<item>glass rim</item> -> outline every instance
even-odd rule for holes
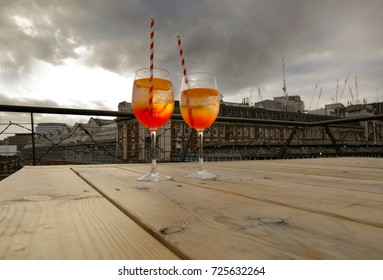
[[[188,73],[182,77],[182,85],[186,85],[186,84],[190,87],[195,87],[191,85],[197,82],[200,83],[214,83],[216,88],[217,86],[217,79],[215,75],[209,72],[190,72],[192,73]]]
[[[166,69],[162,68],[154,67],[153,70],[156,71],[164,72],[168,75],[170,76],[170,71]],[[135,71],[135,75],[138,75],[138,73],[142,71],[148,71],[149,75],[150,73],[150,68],[148,67],[145,67],[141,68]],[[139,75],[139,76],[143,76],[141,75]]]
[[[185,77],[186,76],[193,75],[198,75],[202,74],[214,76],[215,78],[215,74],[209,72],[199,71],[198,72],[194,72],[186,73]]]

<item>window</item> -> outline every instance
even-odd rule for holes
[[[222,137],[226,136],[225,135],[225,125],[219,125],[219,135]]]
[[[248,137],[249,135],[249,127],[248,126],[244,126],[243,129],[243,135],[244,137]]]
[[[268,128],[264,128],[264,136],[265,138],[269,138],[270,134],[270,129]]]
[[[231,125],[230,128],[230,136],[235,136],[235,126]]]
[[[237,131],[236,136],[242,136],[242,127],[241,126],[237,126]]]
[[[175,122],[175,132],[177,136],[180,136],[181,134],[181,122],[177,122],[176,124]]]
[[[250,127],[250,137],[253,138],[255,137],[255,128],[254,127]]]
[[[275,128],[275,139],[279,139],[280,137],[280,132],[279,128]]]
[[[211,128],[212,134],[215,138],[217,136],[218,130],[217,125],[212,125]]]

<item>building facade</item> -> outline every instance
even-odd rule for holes
[[[295,112],[303,112],[305,111],[305,107],[304,103],[298,95],[287,95],[289,96],[284,97],[286,96],[274,97],[273,100],[276,101],[280,102],[285,105],[283,106],[286,108],[290,107],[293,108],[294,108]]]
[[[327,145],[333,150],[330,137],[324,127],[303,127],[295,131],[294,127],[285,125],[251,124],[240,120],[248,118],[271,120],[311,122],[330,120],[340,118],[332,116],[315,115],[258,108],[241,103],[221,102],[219,116],[237,118],[239,122],[225,122],[217,121],[204,132],[204,147],[207,160],[231,160],[256,158],[263,154],[271,154],[277,156],[285,143],[294,130],[294,136],[290,143],[301,150],[303,144],[305,151],[297,151],[297,153],[306,153],[309,157],[324,153],[323,147]],[[157,159],[163,161],[197,160],[198,155],[198,141],[197,134],[182,120],[169,120],[167,124],[158,131],[158,140]],[[127,162],[148,160],[150,156],[150,133],[135,119],[127,119],[119,118],[117,122],[118,131],[117,156]],[[330,131],[336,140],[345,145],[362,141],[369,135],[363,123],[349,123],[342,125],[331,126]],[[129,103],[123,102],[119,108],[121,110],[131,110]],[[375,125],[375,134],[382,135],[381,125]],[[176,101],[174,113],[180,114],[179,102]]]
[[[35,129],[35,133],[38,134],[47,134],[54,131],[59,130],[60,130],[67,127],[67,124],[63,123],[51,122],[46,122],[44,123],[38,123]]]
[[[383,138],[383,122],[379,120],[370,120],[368,121],[364,121],[359,123],[364,127],[364,138],[374,143],[378,143],[382,142]],[[371,104],[359,104],[355,105],[348,106],[345,110],[345,117],[353,117],[370,116],[374,115],[376,111]]]
[[[115,120],[111,120],[94,118],[90,118],[87,123],[77,123],[71,128],[66,125],[60,129],[52,130],[48,133],[42,134],[36,134],[34,138],[35,155],[36,164],[82,164],[115,163],[120,161],[116,156],[116,148],[117,128]],[[20,152],[19,156],[22,163],[27,165],[32,163],[33,159],[33,144],[30,140]]]
[[[376,154],[383,153],[383,128],[382,121],[378,120],[346,123],[327,127],[321,126],[302,126],[298,127],[293,124],[286,125],[282,121],[303,122],[315,122],[338,119],[338,116],[327,116],[258,108],[249,104],[225,102],[221,101],[220,106],[219,116],[228,118],[218,120],[204,131],[204,153],[207,161],[216,161],[250,159],[298,157],[307,157],[328,156],[354,154],[359,151],[367,152],[372,151]],[[31,140],[23,147],[19,154],[20,159],[23,164],[31,164],[33,156],[37,160],[37,164],[78,164],[121,163],[150,161],[151,155],[151,136],[147,128],[143,127],[134,117],[124,118],[119,118],[111,120],[92,118],[86,123],[77,123],[71,128],[67,126],[44,134],[35,134],[34,141],[34,152]],[[195,161],[198,157],[198,134],[181,119],[174,118],[170,120],[157,131],[157,142],[156,157],[158,161]],[[350,106],[344,109],[345,117],[369,116],[375,114],[376,108],[367,104]],[[121,102],[118,110],[131,112],[131,104],[127,102]],[[179,101],[175,101],[174,113],[180,114]],[[256,123],[248,123],[245,119],[256,119],[261,121]],[[273,124],[263,120],[277,120]],[[338,147],[334,150],[335,141]]]

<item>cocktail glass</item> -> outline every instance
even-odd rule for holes
[[[199,166],[197,170],[185,176],[189,178],[207,180],[213,180],[217,178],[217,175],[210,172],[205,169],[203,159],[203,133],[205,129],[212,125],[218,116],[220,105],[220,99],[216,79],[213,74],[203,72],[191,73],[184,75],[181,87],[181,113],[184,120],[188,125],[197,131],[199,140]]]
[[[156,151],[157,130],[165,124],[170,118],[174,109],[174,94],[169,72],[166,69],[154,68],[153,71],[152,81],[153,89],[151,94],[150,89],[151,77],[149,68],[144,68],[136,71],[134,80],[132,98],[132,105],[133,113],[140,123],[149,129],[151,136],[151,169],[149,173],[137,179],[140,181],[151,181],[170,180],[171,177],[158,172],[157,168]]]

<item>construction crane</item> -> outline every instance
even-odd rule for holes
[[[312,107],[312,103],[315,97],[315,94],[319,84],[319,81],[318,81],[315,86],[312,97],[311,98],[308,108],[310,110]]]
[[[351,104],[355,104],[355,102],[354,95],[353,95],[351,87],[349,87],[349,90],[352,100],[353,103]]]
[[[337,79],[336,91],[335,98],[335,103],[338,103],[338,99],[339,85],[339,79]]]
[[[283,103],[284,110],[287,110],[287,105],[288,97],[286,85],[285,74],[285,70],[284,57],[282,57],[283,76],[283,90],[284,94]]]
[[[317,103],[317,107],[316,105],[317,109],[321,109],[319,107],[319,103],[321,96],[323,87],[321,87],[319,91],[319,93]]]
[[[347,78],[346,78],[342,89],[341,94],[339,101],[340,102],[341,102],[346,88],[349,77],[348,75]]]
[[[356,104],[358,104],[361,102],[359,101],[358,88],[357,78],[355,75],[355,83],[356,97]]]

